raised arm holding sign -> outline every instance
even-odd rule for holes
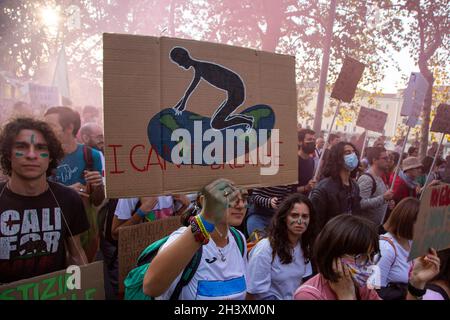
[[[340,110],[341,102],[345,102],[350,103],[354,96],[356,91],[357,85],[362,76],[365,66],[364,64],[352,58],[347,56],[344,61],[343,65],[333,88],[331,95],[331,97],[338,100],[338,105],[336,109],[328,133],[328,137],[331,132],[335,122],[335,120]],[[318,176],[321,168],[323,164],[323,159],[325,151],[328,147],[328,143],[325,143],[324,150],[321,154],[314,176],[313,180],[317,181]]]

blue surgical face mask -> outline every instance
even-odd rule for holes
[[[354,152],[352,154],[346,155],[344,156],[345,166],[349,171],[352,171],[357,168],[359,162],[358,158]]]

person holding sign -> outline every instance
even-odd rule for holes
[[[335,216],[342,214],[361,214],[360,199],[361,201],[359,186],[353,180],[358,170],[359,162],[359,157],[358,152],[352,144],[347,142],[340,142],[332,148],[331,147],[329,161],[325,164],[324,173],[325,178],[320,181],[315,188],[311,191],[310,198],[317,216],[318,231],[320,231],[327,222]]]
[[[89,223],[80,197],[74,190],[59,184],[47,181],[47,178],[56,167],[58,162],[64,155],[62,147],[51,129],[45,122],[34,120],[30,118],[19,118],[6,124],[0,135],[0,152],[1,166],[5,174],[9,175],[9,182],[0,184],[0,283],[8,283],[65,269],[70,264],[82,265],[87,263],[87,259],[80,242],[80,234],[89,229]]]
[[[224,179],[218,179],[204,187],[202,191],[202,209],[200,214],[191,217],[189,227],[183,227],[172,233],[155,257],[146,272],[144,279],[144,293],[149,296],[164,300],[169,299],[175,291],[183,270],[189,263],[198,250],[202,250],[202,255],[196,272],[192,279],[181,290],[177,299],[184,300],[229,299],[245,299],[247,290],[246,280],[247,256],[244,236],[238,231],[229,227],[241,225],[245,215],[246,194],[237,188],[231,181]]]

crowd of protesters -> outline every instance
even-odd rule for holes
[[[64,269],[71,264],[83,265],[98,260],[104,261],[105,294],[107,299],[120,299],[118,276],[118,233],[121,228],[178,215],[183,217],[184,226],[172,233],[151,262],[143,277],[142,290],[147,296],[162,299],[347,300],[448,299],[450,292],[449,250],[436,251],[431,248],[426,256],[408,261],[415,223],[419,212],[420,196],[428,186],[448,181],[446,174],[447,162],[434,143],[423,160],[418,157],[418,148],[412,145],[405,154],[386,149],[384,137],[380,137],[360,155],[358,138],[348,141],[334,133],[325,138],[308,129],[298,129],[298,184],[243,190],[227,179],[218,179],[206,185],[194,198],[178,194],[122,199],[105,199],[105,169],[103,128],[100,109],[87,105],[81,113],[69,107],[53,107],[34,117],[24,111],[4,123],[0,136],[0,162],[3,175],[0,184],[0,285]],[[200,252],[201,258],[190,281],[179,286],[184,270]],[[436,153],[435,167],[430,170]]]

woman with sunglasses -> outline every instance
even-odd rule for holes
[[[245,299],[247,289],[246,282],[247,255],[245,237],[236,229],[230,230],[230,226],[239,226],[245,217],[246,194],[235,186],[231,181],[224,179],[217,179],[203,188],[201,197],[202,207],[201,212],[189,219],[189,226],[180,228],[172,234],[156,255],[146,272],[144,279],[144,293],[149,296],[164,300],[173,299],[185,300],[220,299]],[[177,289],[183,271],[201,248],[202,252],[201,258],[193,278],[179,290]],[[176,297],[173,296],[174,292],[178,292]]]
[[[290,196],[283,201],[272,220],[269,229],[269,236],[259,241],[249,253],[248,282],[247,299],[270,300],[291,300],[296,289],[302,282],[304,278],[313,274],[310,262],[314,233],[314,216],[311,202],[305,195],[296,193]]]
[[[318,236],[315,242],[313,252],[313,260],[320,272],[297,289],[294,295],[294,299],[299,300],[381,300],[373,286],[379,283],[379,274],[375,265],[380,259],[378,234],[375,224],[365,218],[351,215],[340,215],[330,220]],[[428,255],[416,259],[409,279],[408,300],[418,299],[419,292],[424,291],[425,284],[439,274],[439,266],[440,262],[435,250],[432,250]]]
[[[324,174],[325,178],[321,180],[311,192],[309,197],[313,205],[316,217],[318,231],[320,231],[329,220],[334,217],[341,214],[360,214],[361,210],[360,201],[361,201],[360,192],[358,185],[354,180],[358,171],[359,160],[359,155],[357,149],[351,143],[345,142],[340,142],[331,148],[329,157],[324,165]]]

